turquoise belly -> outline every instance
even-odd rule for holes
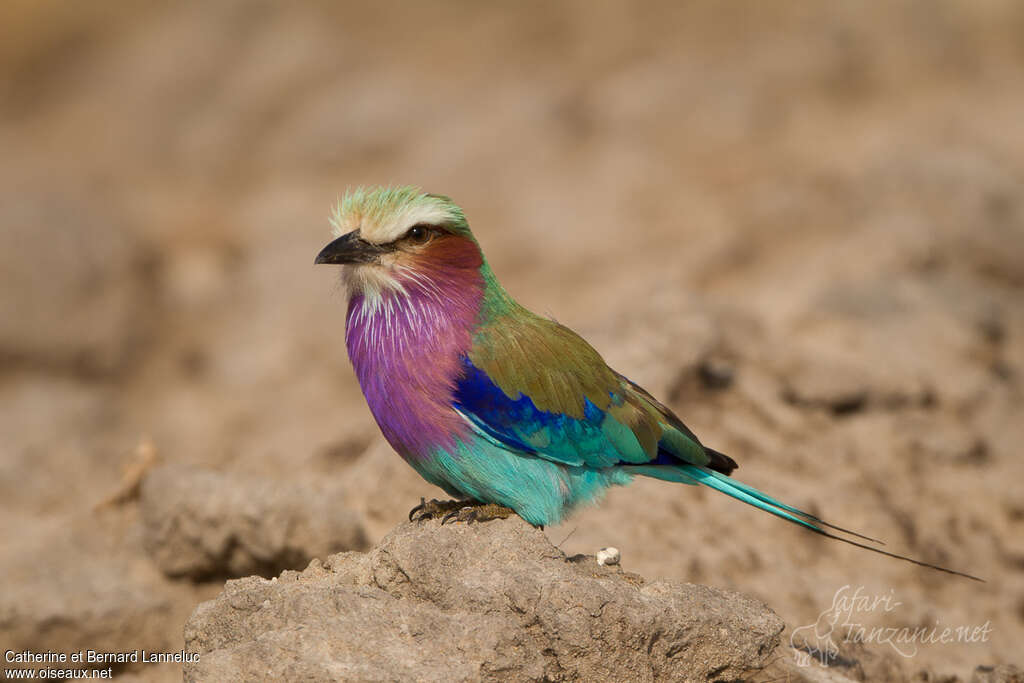
[[[407,460],[421,476],[453,495],[461,495],[486,503],[496,503],[513,509],[524,519],[534,525],[558,524],[576,505],[597,502],[609,486],[628,484],[632,477],[618,468],[596,468],[568,466],[533,456],[520,454],[503,449],[481,438],[471,437],[466,441],[460,441],[452,451],[437,449],[427,458]]]

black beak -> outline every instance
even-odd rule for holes
[[[375,261],[379,256],[388,250],[359,238],[358,231],[353,231],[342,236],[331,242],[322,249],[315,259],[315,264],[350,264],[367,263]]]

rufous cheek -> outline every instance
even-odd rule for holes
[[[476,270],[482,266],[483,258],[479,247],[473,240],[457,235],[447,235],[431,242],[416,255],[416,262],[423,270],[441,272]]]

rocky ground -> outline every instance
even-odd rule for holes
[[[387,536],[370,554],[345,553],[269,580],[257,577],[231,582],[216,600],[202,604],[185,626],[186,646],[201,658],[185,669],[187,681],[242,679],[361,680],[610,680],[683,678],[733,680],[763,668],[779,643],[783,623],[774,613],[750,598],[702,586],[649,583],[583,556],[569,559],[538,530],[515,518],[486,525],[440,525],[439,521],[406,524]]]
[[[0,6],[0,434],[0,649],[181,651],[188,615],[190,646],[212,654],[200,666],[221,666],[258,651],[241,625],[216,644],[200,628],[231,595],[266,595],[281,644],[299,621],[284,606],[329,591],[357,612],[368,590],[383,602],[372,615],[381,626],[398,613],[487,647],[552,637],[505,612],[467,611],[485,632],[468,633],[448,606],[426,596],[398,605],[395,591],[364,579],[382,549],[408,542],[412,527],[396,527],[421,496],[438,496],[383,444],[359,394],[342,347],[343,300],[334,271],[311,263],[329,235],[326,217],[341,191],[355,184],[415,183],[461,202],[497,273],[520,301],[583,332],[616,368],[664,399],[706,442],[738,459],[740,479],[889,543],[890,548],[984,576],[985,585],[960,580],[821,540],[711,492],[640,480],[543,535],[502,522],[492,532],[426,528],[439,542],[510,543],[571,583],[583,566],[558,560],[617,545],[626,571],[646,577],[625,602],[659,585],[669,601],[712,595],[786,624],[773,651],[793,663],[792,634],[834,616],[834,599],[855,590],[883,601],[846,611],[845,618],[879,628],[990,627],[983,642],[920,643],[912,652],[877,642],[845,650],[822,675],[929,680],[1013,675],[974,667],[1019,663],[1024,630],[1024,460],[1024,172],[1024,8],[1010,1],[860,5],[801,3],[521,3],[505,6],[464,3],[69,3],[16,0]],[[123,679],[180,679],[180,664],[117,666]],[[251,578],[225,586],[225,579],[300,569],[312,592]],[[526,679],[566,665],[565,651],[517,663]],[[624,577],[599,574],[589,585],[626,597]],[[437,665],[436,651],[421,646],[417,667]]]
[[[819,655],[805,640],[798,646],[809,662],[794,656],[781,618],[761,602],[731,591],[668,580],[652,582],[588,555],[567,556],[537,530],[516,517],[483,525],[444,524],[437,520],[420,520],[399,526],[368,553],[350,552],[313,560],[303,572],[287,571],[270,579],[255,576],[228,582],[220,596],[199,606],[184,627],[190,660],[185,664],[185,681],[285,680],[574,681],[791,681],[795,683],[850,683],[857,680],[903,680],[898,656],[843,642],[822,665]],[[1024,670],[1010,665],[976,667],[971,683],[1024,681]],[[911,681],[956,680],[919,672]]]

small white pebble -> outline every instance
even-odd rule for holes
[[[618,565],[620,561],[621,557],[619,549],[612,547],[607,547],[599,550],[596,554],[597,563],[602,566],[609,565]]]

